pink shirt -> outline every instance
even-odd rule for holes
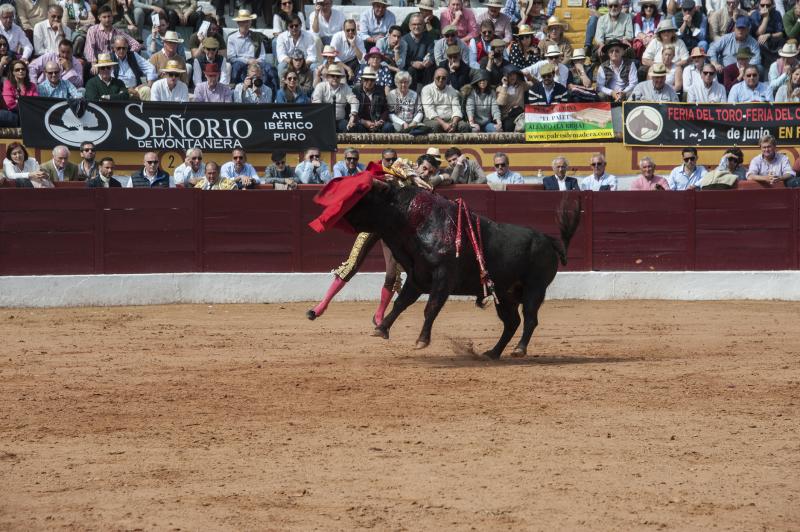
[[[665,190],[670,190],[669,184],[665,178],[661,176],[655,175],[652,180],[647,180],[640,174],[631,184],[630,190],[655,190],[656,185],[660,185]]]
[[[466,37],[473,38],[477,38],[479,35],[478,27],[475,16],[471,9],[467,8],[462,8],[462,15],[459,21],[456,25],[458,36],[462,40]],[[445,9],[440,15],[441,27],[442,29],[451,24],[451,22],[454,18],[449,9]]]
[[[7,78],[3,84],[2,95],[6,108],[10,111],[14,111],[17,109],[19,96],[39,96],[38,90],[36,84],[31,83],[27,89],[24,86],[20,87],[19,95],[9,80]]]

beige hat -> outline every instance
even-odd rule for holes
[[[369,3],[374,4],[381,4],[386,6],[390,6],[391,5],[389,1],[387,0],[373,0]]]
[[[667,18],[667,19],[661,21],[658,26],[656,30],[656,34],[660,33],[664,31],[677,31],[677,29],[673,23],[671,19]]]
[[[484,4],[485,7],[498,7],[502,8],[505,7],[505,3],[503,1],[499,0],[487,0]]]
[[[535,33],[531,27],[532,26],[530,26],[526,24],[522,24],[518,26],[518,30],[516,34],[514,35],[518,36],[529,35],[534,35]]]
[[[327,75],[331,75],[340,77],[344,77],[345,75],[344,71],[343,70],[338,64],[335,63],[327,67]]]
[[[417,4],[417,8],[432,11],[435,9],[433,0],[420,0]]]
[[[573,50],[571,58],[566,59],[569,61],[573,61],[584,62],[586,58],[585,49],[581,47],[582,48],[577,48]]]
[[[218,40],[212,37],[206,37],[202,42],[202,47],[205,49],[219,49],[220,45]]]
[[[176,60],[169,60],[164,68],[159,71],[162,73],[185,73],[186,71],[181,68],[181,63]]]
[[[798,55],[798,51],[797,42],[793,39],[791,39],[785,43],[782,48],[779,52],[779,56],[784,57],[794,57]]]
[[[549,29],[550,27],[559,26],[563,28],[567,28],[567,24],[562,22],[555,16],[550,16],[552,17],[548,18],[546,28]]]
[[[490,47],[493,48],[504,48],[507,44],[505,40],[498,38],[494,38],[490,43]]]
[[[111,55],[106,53],[102,53],[97,55],[97,59],[96,66],[99,67],[113,66],[119,63],[112,61]]]
[[[336,57],[338,54],[338,50],[337,52],[336,48],[331,45],[325,45],[322,50],[321,55],[327,57]]]
[[[547,63],[547,64],[542,65],[540,69],[539,70],[539,75],[542,76],[548,74],[555,74],[555,70],[556,70],[555,66],[551,63]]]
[[[458,28],[454,25],[451,24],[444,27],[441,32],[441,35],[446,35],[449,33],[453,33],[457,34],[458,32]]]
[[[650,77],[667,77],[667,70],[664,64],[660,63],[655,63],[650,69]]]
[[[702,57],[707,57],[707,54],[704,52],[702,48],[698,47],[694,47],[691,52],[690,56],[691,58]]]
[[[435,147],[429,147],[426,152],[427,155],[430,155],[436,159],[436,160],[441,161],[441,154],[439,148]]]
[[[557,44],[552,44],[547,46],[547,50],[545,54],[545,57],[557,57],[562,55],[562,52],[560,48]]]
[[[377,79],[377,73],[372,67],[366,66],[363,70],[361,74],[361,79],[370,79],[374,80]]]
[[[163,41],[168,42],[179,43],[183,43],[184,41],[178,34],[176,31],[166,31],[164,38],[163,36]]]
[[[461,49],[456,45],[451,45],[446,48],[445,53],[446,56],[456,55],[460,56],[461,54]]]
[[[258,15],[251,14],[250,10],[244,9],[239,9],[237,12],[237,16],[232,18],[236,22],[252,21],[256,19]]]

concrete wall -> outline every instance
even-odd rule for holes
[[[137,305],[193,303],[263,303],[315,301],[325,293],[331,278],[327,273],[244,274],[240,273],[177,273],[171,274],[30,276],[14,276],[0,277],[0,307],[52,307]],[[600,300],[634,299],[695,300],[777,300],[800,301],[800,271],[753,271],[752,272],[566,272],[558,274],[548,293],[548,299],[577,299]],[[384,273],[363,273],[356,276],[336,298],[340,301],[358,301],[377,300]]]

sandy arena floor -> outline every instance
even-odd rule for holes
[[[397,322],[390,342],[369,336],[372,304],[335,303],[323,318],[311,323],[302,316],[307,305],[180,306],[0,311],[0,530],[193,530],[441,530],[799,530],[800,519],[800,304],[769,302],[722,302],[718,303],[553,301],[545,303],[529,357],[492,362],[470,354],[469,341],[480,351],[494,344],[500,328],[493,310],[481,311],[468,302],[450,302],[435,325],[432,345],[422,352],[411,349],[421,323],[422,306],[414,306]]]

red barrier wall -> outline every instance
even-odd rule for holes
[[[315,190],[280,191],[208,192],[196,190],[97,190],[64,188],[56,189],[0,189],[0,275],[231,271],[236,272],[317,272],[330,270],[344,260],[354,236],[335,230],[319,236],[306,226],[321,210],[311,202]],[[800,191],[781,190],[579,193],[584,207],[583,220],[571,244],[567,270],[703,270],[798,269],[800,257]],[[499,221],[532,226],[557,236],[555,212],[563,197],[560,193],[533,191],[492,192],[483,188],[445,189],[443,195],[464,198],[473,210]],[[375,249],[365,264],[365,272],[382,270],[380,250]]]

